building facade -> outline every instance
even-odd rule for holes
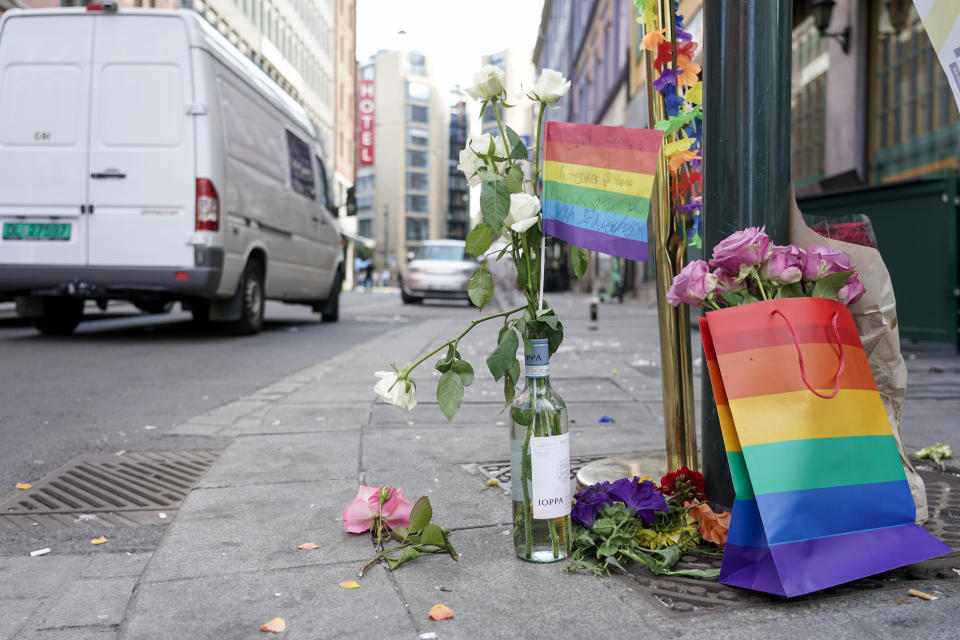
[[[448,201],[446,220],[446,232],[445,237],[453,239],[465,239],[470,229],[470,191],[466,177],[458,168],[460,151],[465,148],[470,124],[466,101],[458,98],[450,108],[450,114],[448,166]]]
[[[445,92],[440,91],[434,78],[431,60],[418,51],[382,51],[361,68],[361,82],[372,81],[375,88],[374,138],[372,164],[359,163],[356,186],[358,235],[375,239],[374,264],[377,270],[389,269],[394,277],[405,265],[408,251],[424,240],[444,237],[446,233],[449,189],[450,111]]]

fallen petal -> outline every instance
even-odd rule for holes
[[[487,480],[487,485],[490,486],[498,486],[500,481],[496,478],[491,478]]]
[[[260,631],[266,632],[279,633],[284,631],[286,627],[285,619],[277,617],[265,624],[260,627]]]
[[[429,617],[436,621],[453,618],[454,614],[452,610],[441,604],[432,606],[429,612]]]
[[[350,580],[352,581],[344,581],[339,583],[339,587],[346,589],[356,589],[361,587],[358,582]]]
[[[108,540],[105,536],[101,536],[101,537],[93,539],[89,542],[94,545],[100,545],[106,543]]]
[[[32,488],[32,485],[28,483],[16,483],[15,487],[20,490],[28,490]]]
[[[307,543],[306,543],[299,545],[298,544],[298,549],[305,550],[314,550],[320,548],[319,545],[317,545],[311,542]]]

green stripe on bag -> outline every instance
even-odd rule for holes
[[[735,491],[736,500],[750,500],[755,498],[754,493],[747,470],[742,451],[736,451],[732,452],[728,451],[727,456],[732,480]]]
[[[897,481],[905,479],[895,439],[890,436],[865,436],[796,440],[743,447],[743,454],[755,494],[761,494]]]

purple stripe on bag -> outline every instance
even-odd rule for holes
[[[718,581],[723,584],[785,596],[774,560],[769,548],[764,547],[741,546],[729,543],[729,539],[724,549],[723,563]]]

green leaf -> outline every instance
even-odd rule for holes
[[[511,151],[510,158],[515,159],[528,160],[528,150],[522,139],[520,137],[514,130],[509,127],[506,128],[507,137]]]
[[[486,168],[479,168],[476,175],[479,177],[484,184],[492,184],[503,181],[503,177],[496,173],[491,171]]]
[[[432,509],[429,500],[426,496],[422,496],[416,502],[411,510],[408,527],[410,531],[415,532],[421,531],[429,524],[432,517]]]
[[[453,371],[457,373],[460,377],[463,385],[465,387],[469,386],[474,380],[474,369],[469,363],[463,360],[456,360],[453,364]]]
[[[391,529],[391,537],[395,540],[399,542],[404,542],[409,535],[409,531],[408,527],[398,526]]]
[[[498,254],[496,259],[499,260],[507,253],[510,248],[509,244],[503,247]]]
[[[435,364],[435,369],[443,374],[451,368],[457,355],[452,344],[448,348],[447,354]]]
[[[519,381],[521,369],[519,360],[515,359],[513,363],[506,373],[510,380],[515,383]]]
[[[507,171],[505,179],[505,184],[510,192],[511,193],[521,193],[523,186],[523,181],[524,177],[523,172],[519,167],[514,165],[510,167]]]
[[[440,547],[444,547],[444,538],[443,533],[440,527],[432,523],[427,525],[426,525],[421,536],[421,544],[432,545]]]
[[[837,295],[837,291],[845,285],[853,271],[845,271],[826,275],[815,282],[810,296],[838,300]]]
[[[515,397],[516,389],[516,385],[514,381],[509,378],[509,376],[504,376],[504,395],[505,401],[504,408],[509,407],[512,403]]]
[[[481,188],[480,206],[483,217],[483,222],[493,229],[500,229],[509,211],[510,203],[510,192],[505,183],[499,181],[491,183],[484,183]]]
[[[486,362],[491,373],[495,380],[499,380],[516,361],[516,352],[519,346],[519,341],[514,331],[510,330],[504,334],[495,350],[487,357]]]
[[[542,315],[538,311],[538,319],[554,330],[558,329],[559,325],[559,317],[551,310],[544,309],[543,311],[547,312]]]
[[[480,310],[488,303],[492,300],[494,292],[494,280],[484,264],[482,268],[475,272],[468,282],[468,295],[472,303]]]
[[[495,235],[494,229],[482,222],[476,225],[466,236],[466,251],[471,255],[478,257],[484,254],[489,248],[493,242]]]
[[[461,377],[456,371],[448,370],[440,377],[437,388],[437,400],[442,412],[448,420],[451,420],[456,414],[460,407],[464,392],[464,386]]]
[[[590,254],[589,251],[580,247],[571,245],[572,247],[572,257],[574,272],[577,278],[581,280],[588,267]]]
[[[563,340],[563,327],[558,318],[556,327],[548,327],[547,334],[549,350],[549,354],[552,355],[556,352]]]
[[[517,407],[511,408],[511,417],[514,422],[522,426],[528,426],[532,425],[533,419],[533,409],[525,410]]]
[[[781,286],[778,292],[776,298],[786,298],[805,297],[802,286],[800,282],[792,283],[792,284]]]
[[[449,539],[450,533],[448,530],[443,529],[442,532],[445,546],[451,558],[455,561],[459,561],[459,556]]]
[[[389,570],[393,571],[399,566],[409,561],[417,558],[421,556],[421,553],[416,549],[412,547],[407,547],[403,552],[400,558],[395,558],[388,556],[385,557]]]

